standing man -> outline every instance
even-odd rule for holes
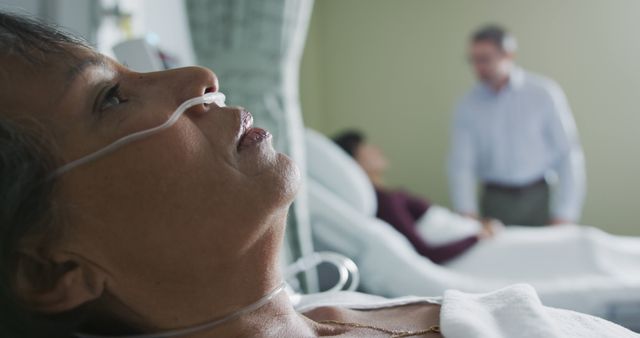
[[[514,64],[514,58],[517,45],[515,38],[499,26],[486,26],[473,34],[470,41],[469,60],[479,81],[459,102],[454,117],[448,170],[452,200],[455,210],[470,217],[491,217],[501,220],[504,224],[533,225],[575,223],[579,221],[585,193],[585,176],[584,159],[575,124],[568,102],[561,88],[552,80],[526,71]],[[476,188],[479,184],[482,188],[481,201],[479,211]]]

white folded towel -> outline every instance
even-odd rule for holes
[[[547,307],[542,304],[535,290],[528,284],[517,284],[493,292],[481,294],[471,294],[453,290],[446,291],[443,298],[440,323],[443,335],[448,338],[557,338],[573,337],[588,338],[639,338],[640,334],[634,333],[620,326],[599,318],[571,311]]]
[[[423,240],[429,244],[434,246],[443,245],[471,236],[478,235],[482,228],[482,224],[478,221],[455,213],[446,208],[436,205],[431,205],[427,211],[416,223],[418,232],[421,236]]]

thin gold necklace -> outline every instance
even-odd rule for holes
[[[364,324],[351,322],[346,322],[334,320],[322,320],[317,323],[330,324],[352,327],[357,328],[363,328],[370,329],[389,334],[391,338],[395,338],[408,337],[418,336],[430,333],[441,333],[440,326],[438,325],[433,325],[426,329],[415,331],[399,330],[395,330],[378,327],[371,325]]]

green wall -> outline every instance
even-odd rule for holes
[[[509,27],[519,39],[519,63],[527,69],[552,77],[562,85],[571,103],[581,136],[587,160],[588,194],[582,223],[598,226],[614,233],[640,235],[640,222],[638,218],[640,186],[638,182],[640,131],[640,0],[631,0],[316,0],[315,7],[302,66],[301,92],[304,117],[306,125],[330,135],[346,127],[359,127],[385,150],[392,164],[387,180],[393,186],[402,186],[432,199],[436,204],[449,205],[445,168],[451,110],[455,101],[474,81],[465,59],[466,39],[472,30],[484,23],[497,22]]]

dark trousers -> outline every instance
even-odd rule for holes
[[[514,187],[488,183],[484,185],[484,189],[481,201],[481,208],[482,216],[498,219],[506,225],[516,225],[539,226],[548,224],[550,220],[550,190],[549,186],[545,180],[540,180],[531,184],[520,187]]]

